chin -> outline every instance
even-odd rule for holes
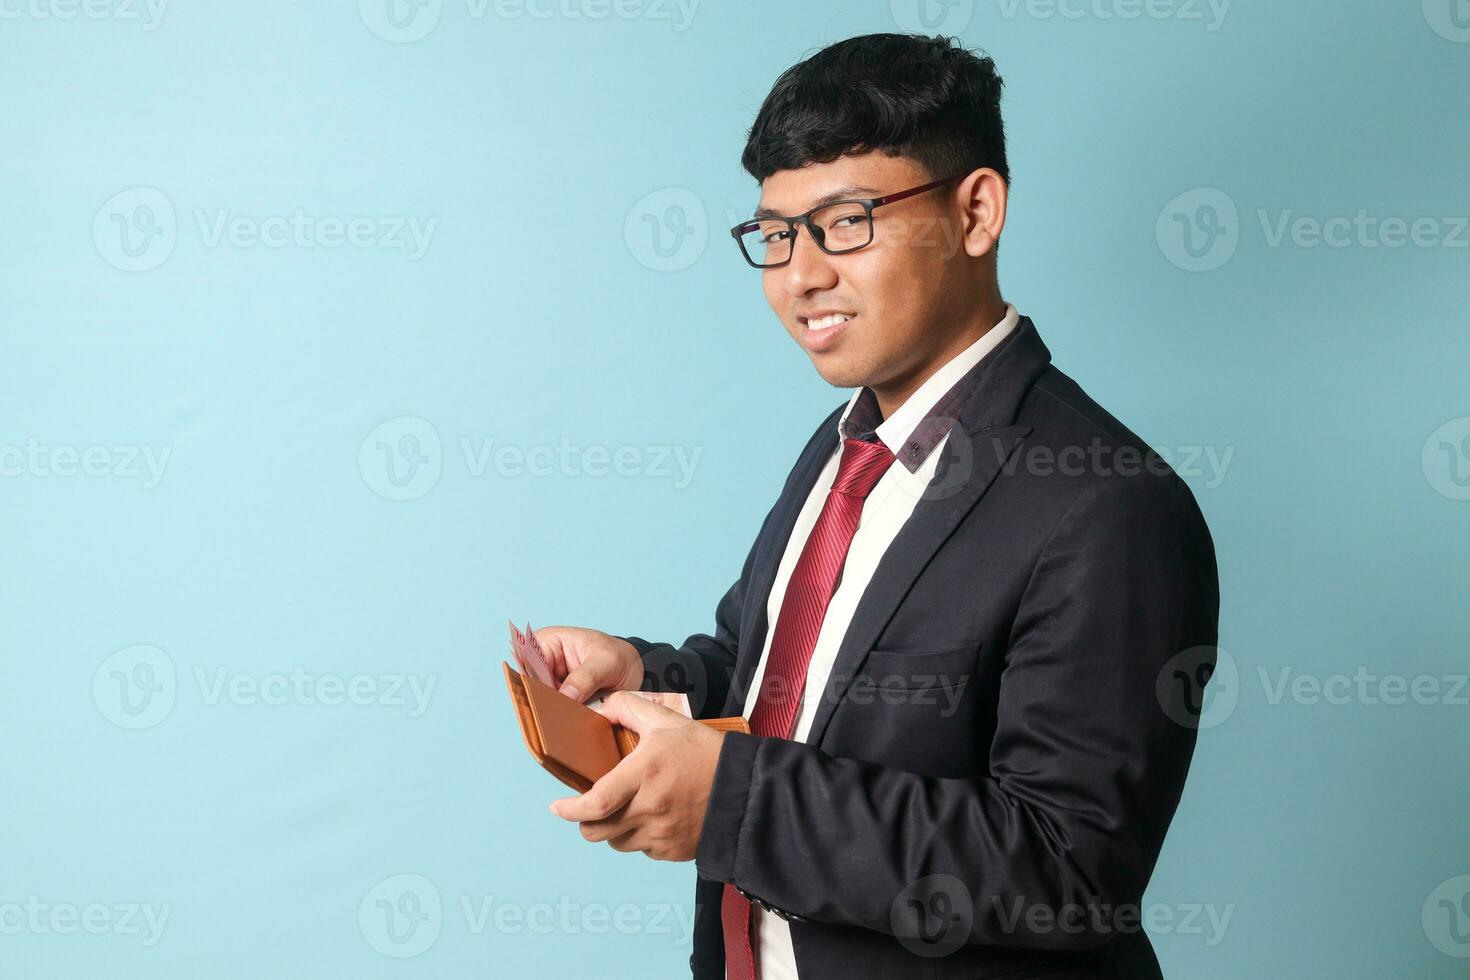
[[[856,388],[868,384],[868,373],[855,365],[821,355],[809,355],[814,367],[821,378],[833,387],[844,388]]]

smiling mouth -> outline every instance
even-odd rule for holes
[[[816,355],[827,353],[836,349],[847,329],[847,324],[855,318],[857,314],[839,313],[832,313],[813,318],[799,317],[802,327],[797,337],[798,343],[811,354]]]
[[[834,313],[810,319],[803,317],[798,318],[805,329],[812,330],[822,330],[843,323],[853,318],[855,314]]]

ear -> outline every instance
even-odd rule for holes
[[[961,181],[957,192],[962,210],[963,244],[968,255],[979,258],[993,251],[1005,224],[1008,196],[1008,188],[998,172],[991,168],[979,168],[968,175]]]

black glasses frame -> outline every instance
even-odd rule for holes
[[[835,255],[847,254],[861,249],[872,243],[874,237],[872,211],[877,207],[909,198],[962,178],[963,173],[876,198],[843,200],[828,202],[813,208],[802,214],[790,216],[771,216],[750,219],[734,226],[730,230],[748,264],[759,269],[779,268],[790,263],[794,256],[798,227],[805,227],[816,245],[826,254]],[[827,248],[825,234],[812,220],[813,213],[844,204],[861,205],[865,211],[869,237],[861,244],[838,249]],[[783,222],[791,235],[791,254],[781,262],[759,263],[749,254],[742,236],[772,222]]]

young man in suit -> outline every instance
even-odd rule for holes
[[[760,109],[741,161],[760,185],[760,208],[732,232],[780,322],[828,383],[857,391],[817,426],[759,532],[738,579],[717,606],[714,634],[695,634],[678,646],[563,626],[538,634],[569,696],[640,688],[688,691],[698,717],[744,714],[753,733],[720,734],[627,694],[608,698],[607,716],[641,732],[640,747],[586,793],[551,805],[590,840],[668,860],[696,860],[699,879],[693,971],[698,978],[959,977],[1142,978],[1160,975],[1138,908],[1186,779],[1201,685],[1212,667],[1219,597],[1212,541],[1191,492],[1155,453],[1054,366],[1034,324],[1000,296],[995,255],[1006,219],[1009,178],[995,64],[940,38],[874,34],[834,44],[785,71]]]

